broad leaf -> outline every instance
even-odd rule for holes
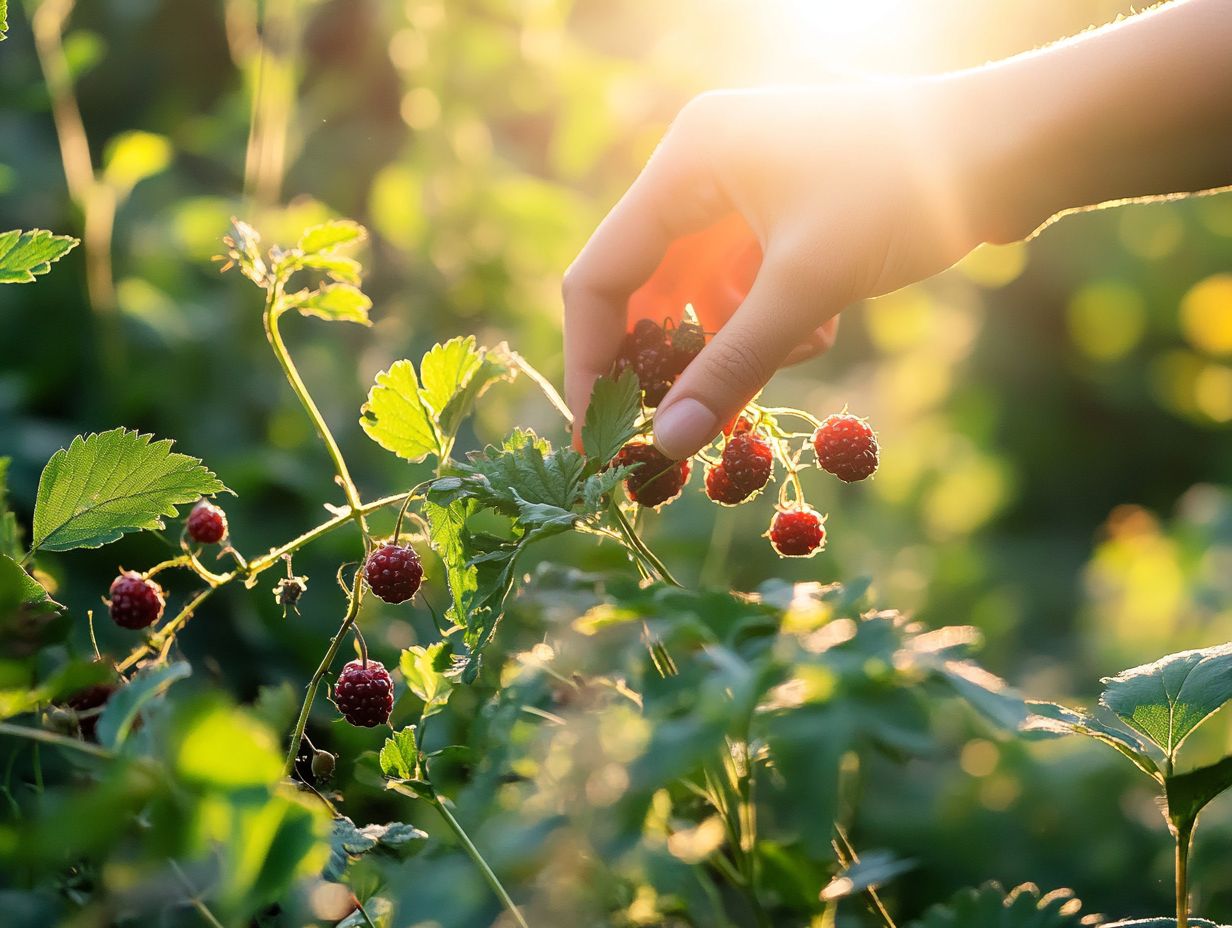
[[[423,402],[431,411],[438,418],[452,398],[468,384],[481,365],[483,358],[482,352],[477,350],[474,336],[454,337],[443,344],[438,344],[425,353],[420,363],[420,395]]]
[[[446,673],[451,667],[451,653],[447,641],[441,641],[427,647],[414,646],[402,652],[399,664],[400,670],[410,689],[424,704],[422,717],[427,718],[442,710],[447,703],[454,684]]]
[[[1129,669],[1103,681],[1105,687],[1101,702],[1163,750],[1172,759],[1185,738],[1207,718],[1232,698],[1232,642],[1221,646],[1172,654],[1150,664]]]
[[[99,742],[106,747],[115,748],[126,740],[141,709],[173,684],[189,676],[192,671],[190,663],[182,661],[168,665],[155,667],[139,672],[128,685],[123,687],[108,699],[96,729]]]
[[[1026,706],[1032,713],[1022,725],[1022,732],[1049,735],[1061,735],[1078,734],[1093,738],[1113,748],[1126,757],[1145,773],[1158,781],[1162,782],[1162,775],[1154,759],[1148,754],[1146,745],[1134,735],[1114,728],[1085,713],[1049,702],[1027,701]]]
[[[387,777],[410,780],[415,777],[418,759],[414,726],[408,726],[387,738],[380,752],[379,761],[382,773]]]
[[[289,298],[285,308],[298,310],[302,315],[320,318],[330,321],[352,322],[367,326],[372,325],[368,314],[372,304],[370,298],[355,286],[349,283],[334,283],[324,285],[313,291],[306,291]]]
[[[602,377],[595,383],[582,432],[584,450],[593,468],[596,469],[611,460],[629,440],[638,434],[637,421],[640,410],[640,387],[636,374],[627,369],[616,381]]]
[[[836,875],[820,893],[820,901],[827,902],[847,897],[871,889],[875,889],[914,868],[916,864],[909,860],[903,860],[886,851],[865,852],[859,860]]]
[[[350,220],[333,220],[307,229],[301,235],[296,247],[306,256],[332,252],[338,248],[363,242],[367,236],[366,230],[362,225]]]
[[[0,618],[24,611],[35,613],[58,612],[62,607],[51,598],[46,589],[31,576],[16,562],[6,554],[0,554]]]
[[[78,240],[69,236],[58,236],[48,231],[36,229],[28,232],[17,230],[0,233],[0,283],[29,283],[34,281],[36,276],[48,273],[51,264],[60,259],[78,244]]]
[[[1081,903],[1069,889],[1061,889],[1045,894],[1029,883],[1019,886],[1008,894],[997,883],[988,883],[978,889],[962,889],[947,903],[933,907],[920,919],[911,923],[910,928],[1077,928],[1091,922],[1081,915]]]
[[[456,466],[464,473],[481,475],[487,480],[492,500],[504,503],[508,511],[516,511],[522,503],[545,504],[568,511],[578,502],[586,460],[570,447],[551,451],[548,443],[530,431],[516,430],[500,449],[490,446],[480,455],[474,456],[469,463]]]
[[[116,540],[128,532],[164,527],[163,518],[176,516],[178,506],[194,502],[201,497],[228,491],[226,487],[196,458],[171,451],[171,440],[151,441],[152,437],[122,428],[85,437],[77,436],[68,448],[55,452],[40,477],[33,520],[32,550],[64,551],[84,547],[97,547]]]
[[[1217,763],[1178,775],[1167,777],[1165,784],[1169,820],[1178,827],[1187,828],[1192,826],[1201,810],[1212,800],[1232,786],[1232,756]]]
[[[502,343],[492,348],[479,349],[482,357],[479,365],[469,377],[466,383],[455,391],[438,416],[441,430],[447,436],[455,435],[462,421],[472,412],[475,403],[491,385],[501,381],[511,381],[517,373],[512,354],[506,344]]]
[[[77,691],[96,684],[114,681],[115,677],[114,671],[105,664],[95,661],[74,661],[64,665],[45,681],[33,687],[0,689],[0,720],[34,710],[41,705],[62,701]]]
[[[431,545],[445,566],[452,603],[448,611],[449,618],[458,626],[465,626],[471,603],[477,588],[477,570],[470,562],[467,540],[466,522],[475,505],[470,500],[455,500],[444,506],[429,500],[425,505],[424,512],[429,521]]]
[[[347,867],[352,861],[378,848],[385,848],[401,856],[414,845],[428,838],[427,833],[408,824],[397,822],[380,825],[368,825],[358,829],[350,818],[342,816],[334,820],[329,837],[330,855],[323,874],[327,880],[341,881]]]
[[[398,360],[387,371],[378,373],[367,400],[361,409],[360,425],[368,436],[383,448],[413,463],[421,461],[428,455],[440,453],[442,439],[434,417],[421,398],[420,385],[413,363],[408,360]]]

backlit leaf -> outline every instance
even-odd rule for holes
[[[638,434],[637,419],[640,409],[640,388],[637,376],[628,369],[616,380],[601,378],[595,383],[582,432],[584,450],[594,470],[612,459],[629,440]]]
[[[36,229],[28,232],[17,230],[0,233],[0,283],[29,283],[34,281],[36,276],[48,273],[51,264],[63,257],[79,243],[77,239],[67,236],[58,236],[48,231]]]
[[[411,779],[415,776],[417,765],[417,750],[414,726],[407,726],[386,739],[378,757],[382,773],[387,777],[402,779]]]
[[[367,400],[361,409],[360,423],[365,433],[380,446],[411,462],[422,461],[427,455],[438,453],[441,447],[441,437],[434,418],[421,398],[419,380],[412,362],[408,360],[398,360],[387,371],[378,373]]]
[[[303,315],[316,317],[331,321],[352,322],[367,326],[372,325],[368,314],[372,304],[370,298],[355,286],[348,283],[325,284],[317,290],[298,295],[289,299],[287,308],[293,308]]]

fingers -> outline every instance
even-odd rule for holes
[[[665,455],[678,460],[697,452],[718,434],[723,424],[735,417],[802,343],[820,352],[832,341],[834,328],[829,322],[846,300],[837,293],[829,293],[819,271],[792,260],[776,260],[769,254],[744,304],[682,374],[659,408],[654,419],[654,442]]]
[[[798,364],[811,359],[827,352],[832,348],[836,340],[840,316],[835,315],[828,320],[802,343],[793,348],[783,363],[784,367]]]
[[[626,328],[626,309],[629,296],[652,275],[674,238],[702,229],[732,210],[719,188],[701,144],[697,144],[709,105],[696,101],[682,112],[634,184],[608,215],[566,273],[563,286],[566,399],[579,425],[583,420],[595,379],[609,371],[618,353]],[[575,430],[575,445],[580,441],[580,427]]]

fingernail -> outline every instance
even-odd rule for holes
[[[720,430],[719,417],[701,402],[691,398],[682,398],[657,414],[654,420],[653,443],[664,455],[673,460],[680,460],[690,455],[713,439]]]

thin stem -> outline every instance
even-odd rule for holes
[[[101,661],[102,659],[95,632],[94,619],[93,610],[87,610],[88,629],[91,642],[96,661]]]
[[[1192,825],[1177,830],[1175,836],[1176,845],[1175,856],[1176,904],[1176,920],[1177,928],[1187,928],[1189,915],[1188,861],[1192,840]]]
[[[8,723],[0,722],[0,735],[7,735],[31,740],[73,750],[103,759],[111,759],[115,756],[109,751],[97,745],[43,730]]]
[[[663,581],[678,588],[683,588],[663,562],[654,553],[637,534],[617,503],[613,501],[610,510],[624,540],[626,544],[648,562]]]
[[[567,424],[573,425],[574,421],[573,414],[559,393],[547,378],[536,369],[517,352],[511,352],[511,358],[516,367],[536,384],[549,402],[562,416]]]
[[[281,284],[275,284],[269,288],[266,306],[263,316],[267,338],[288,382],[324,443],[333,463],[352,515],[359,525],[364,538],[368,539],[368,531],[359,495],[338,445],[329,427],[310,394],[283,341],[279,327],[281,311],[278,305],[281,295]]]
[[[520,928],[529,928],[520,911],[478,849],[441,799],[433,791],[428,798],[457,838],[468,855],[479,869],[491,888],[506,908]]]
[[[195,888],[187,876],[175,861],[169,859],[170,864],[177,877],[189,895],[189,901],[201,916],[203,920],[213,928],[223,928],[223,926],[200,898]]]
[[[871,912],[879,917],[887,928],[897,928],[879,896],[875,887],[870,886],[864,891],[868,897],[868,906]],[[846,853],[840,852],[840,857],[845,856],[849,866],[859,863],[859,857],[846,831],[841,824],[835,822],[835,832]]]
[[[358,614],[363,594],[363,584],[357,572],[353,585],[347,613],[338,631],[332,639],[325,654],[309,682],[304,700],[292,734],[287,756],[284,765],[284,776],[291,775],[319,684],[335,658],[342,642],[351,628]]]

